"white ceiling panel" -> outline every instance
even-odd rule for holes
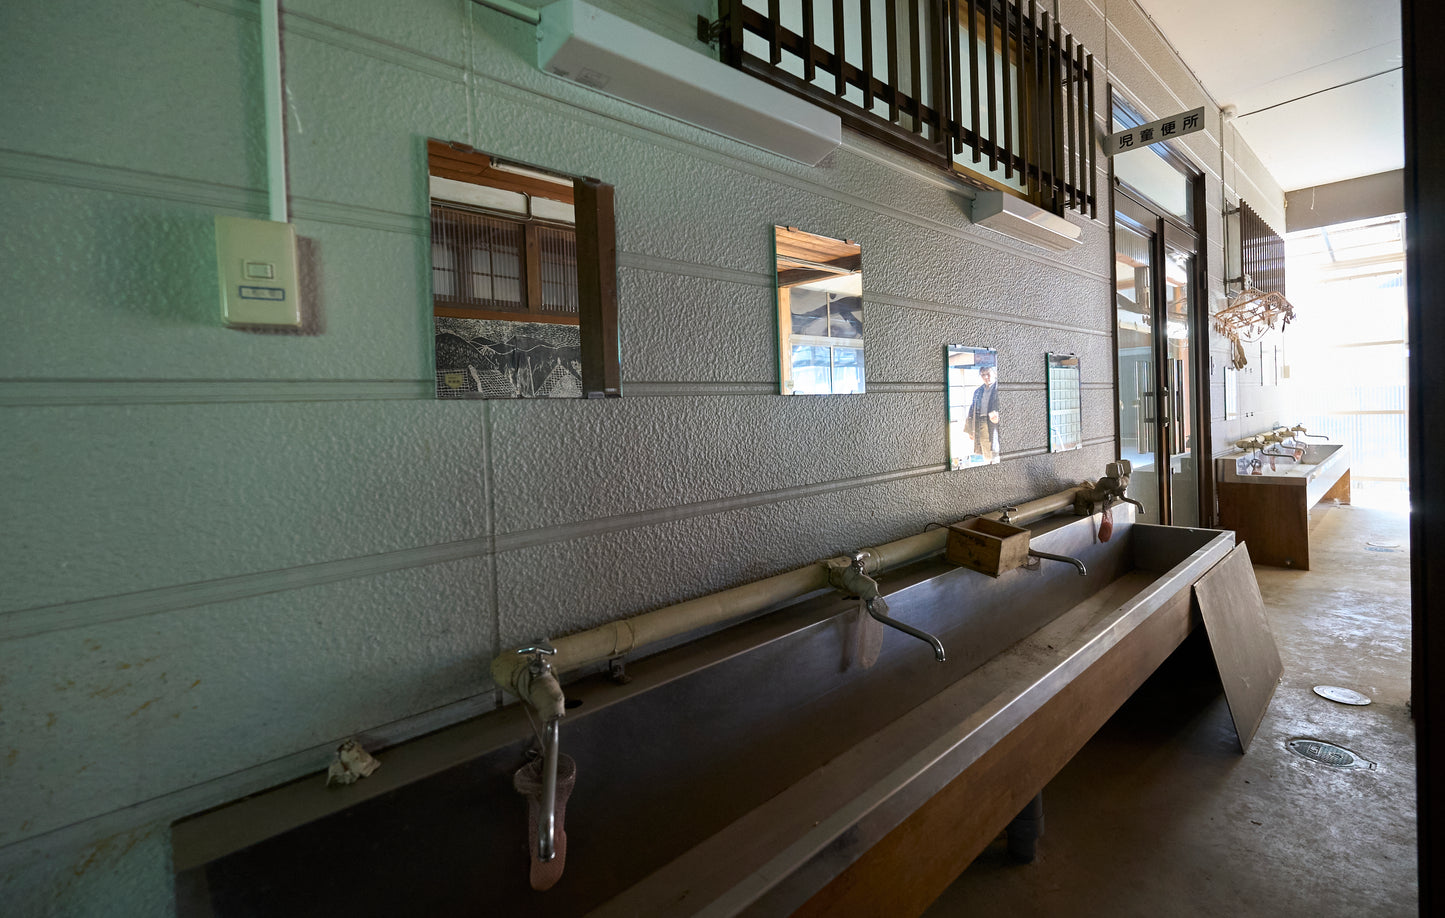
[[[1238,118],[1240,134],[1286,191],[1403,168],[1402,74],[1397,70],[1382,77],[1320,94],[1257,115]]]
[[[1397,0],[1145,0],[1137,0],[1220,105],[1236,107],[1240,134],[1285,190],[1400,168],[1403,160],[1400,62],[1400,14]]]

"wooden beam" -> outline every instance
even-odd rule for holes
[[[575,183],[577,202],[576,234],[579,314],[581,328],[582,374],[584,397],[591,398],[617,397],[621,396],[619,345],[617,323],[617,256],[614,211],[614,187],[593,179],[578,178]]]
[[[1189,590],[1183,590],[997,744],[795,912],[793,918],[902,918],[921,914],[1024,807],[1182,642],[1198,621]]]
[[[461,145],[428,139],[428,174],[443,178],[515,192],[571,204],[575,203],[572,183],[560,177],[553,181],[495,168],[493,156]]]

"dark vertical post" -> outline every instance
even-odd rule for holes
[[[841,100],[846,94],[846,82],[844,74],[845,50],[845,16],[843,0],[833,0],[833,34],[835,77],[835,95]]]
[[[1002,7],[1003,20],[1000,27],[1003,104],[1003,138],[1002,145],[1005,167],[1005,178],[1012,178],[1014,169],[1013,162],[1015,147],[1013,136],[1013,94],[1011,90],[1010,48],[1012,31],[1010,18],[1012,7],[1008,0],[1004,0]]]
[[[581,336],[582,379],[584,398],[617,397],[621,395],[619,346],[617,320],[617,251],[616,247],[613,186],[588,178],[574,180],[579,319]]]
[[[1053,22],[1053,35],[1049,50],[1051,65],[1051,96],[1053,100],[1052,113],[1051,138],[1054,166],[1053,197],[1055,210],[1061,210],[1064,205],[1063,195],[1065,190],[1063,157],[1064,123],[1062,80],[1062,71],[1060,67],[1060,58],[1062,46],[1062,30],[1060,21],[1056,19]]]
[[[1023,104],[1020,111],[1023,133],[1021,140],[1023,151],[1025,182],[1029,198],[1037,198],[1039,191],[1039,173],[1036,150],[1039,71],[1036,48],[1037,29],[1035,0],[1029,0],[1026,27],[1021,21],[1021,89],[1023,93]],[[1020,0],[1020,16],[1023,20],[1024,11]]]
[[[1088,141],[1089,189],[1088,196],[1091,219],[1097,219],[1097,179],[1096,146],[1094,132],[1096,128],[1094,70],[1093,54],[1087,56],[1087,77],[1086,81],[1088,106]],[[1204,424],[1205,430],[1210,425]]]
[[[1074,69],[1076,75],[1078,131],[1074,145],[1078,162],[1078,181],[1074,195],[1075,207],[1082,213],[1087,206],[1088,165],[1088,152],[1091,147],[1087,109],[1085,73],[1085,54],[1083,44],[1076,45]]]
[[[781,62],[781,46],[780,39],[782,27],[781,23],[780,0],[768,0],[768,15],[770,27],[769,42],[769,62],[775,66]],[[739,24],[742,18],[739,16]]]
[[[726,23],[726,36],[721,42],[721,61],[730,66],[738,67],[742,59],[744,38],[743,15],[744,11],[742,0],[719,0],[718,11],[720,21]]]
[[[1411,710],[1416,720],[1418,866],[1420,915],[1439,914],[1445,899],[1440,890],[1445,879],[1445,847],[1440,840],[1445,821],[1445,798],[1440,777],[1445,765],[1445,687],[1445,479],[1435,472],[1445,466],[1445,362],[1437,358],[1445,349],[1445,260],[1436,256],[1445,249],[1445,134],[1438,115],[1439,86],[1445,85],[1445,58],[1438,52],[1445,40],[1445,7],[1431,0],[1402,0],[1402,24],[1408,337],[1410,521],[1411,546],[1412,670]]]
[[[861,68],[863,82],[864,110],[871,110],[874,100],[873,85],[873,50],[871,6],[870,0],[861,0],[861,35],[863,60]]]
[[[812,83],[816,75],[816,67],[813,56],[816,48],[816,43],[813,0],[802,0],[803,26],[803,38],[804,78],[806,82]]]
[[[909,23],[912,76],[910,91],[913,103],[913,131],[922,136],[923,131],[922,76],[921,63],[922,59],[919,14],[919,0],[909,0],[910,24]]]
[[[985,17],[984,34],[988,117],[989,132],[988,136],[990,170],[997,169],[997,121],[996,84],[993,47],[994,33],[994,0],[984,0],[985,8]]]
[[[886,31],[888,51],[888,82],[890,91],[889,102],[889,123],[897,123],[899,115],[898,99],[900,94],[898,65],[897,0],[886,0]]]
[[[1054,210],[1056,171],[1053,155],[1054,95],[1052,90],[1056,69],[1056,63],[1051,40],[1051,16],[1045,9],[1041,15],[1041,31],[1039,44],[1041,81],[1040,92],[1039,144],[1040,178],[1043,185],[1041,203],[1050,210]]]
[[[971,126],[972,132],[971,146],[973,152],[972,161],[977,164],[981,159],[980,140],[982,132],[980,121],[979,95],[980,89],[977,54],[977,15],[976,0],[967,0],[968,32],[968,58],[969,62]]]
[[[1075,206],[1077,185],[1079,174],[1076,167],[1078,151],[1076,127],[1073,57],[1074,37],[1070,34],[1066,36],[1063,59],[1064,65],[1064,86],[1065,108],[1067,116],[1066,138],[1070,149],[1067,157],[1068,163],[1067,173],[1068,177],[1067,197],[1069,206]]]
[[[962,11],[959,0],[948,0],[947,13],[949,21],[949,52],[951,79],[951,101],[952,123],[950,132],[952,139],[951,152],[956,155],[963,151],[962,95],[962,50],[960,42],[960,25],[959,21]]]
[[[942,151],[945,161],[949,160],[947,140],[943,133],[943,129],[946,123],[948,106],[945,96],[946,90],[945,76],[944,39],[946,28],[943,19],[947,4],[944,0],[930,0],[929,30],[930,34],[931,69],[933,125],[933,136],[929,139],[942,146]]]

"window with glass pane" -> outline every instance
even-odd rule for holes
[[[1158,519],[1158,479],[1156,474],[1157,420],[1155,413],[1152,306],[1153,275],[1150,256],[1151,240],[1122,226],[1115,226],[1116,253],[1115,270],[1120,457],[1133,463],[1133,473],[1128,496],[1143,502],[1146,518]]]
[[[494,214],[443,201],[432,200],[432,263],[433,295],[437,305],[479,317],[510,318],[547,314],[545,321],[576,323],[578,312],[575,236],[573,228]]]
[[[1168,430],[1169,446],[1171,524],[1191,526],[1199,525],[1199,497],[1196,448],[1195,408],[1196,400],[1190,372],[1191,346],[1190,279],[1193,267],[1193,255],[1170,248],[1166,254],[1163,275],[1166,317],[1165,348],[1168,361],[1166,381],[1170,423]]]
[[[833,369],[832,392],[836,394],[856,394],[864,391],[864,377],[863,350],[859,348],[832,347]]]
[[[1112,158],[1116,178],[1132,187],[1168,212],[1193,224],[1192,179],[1165,160],[1157,144],[1117,154]],[[1113,131],[1118,132],[1133,127],[1116,117],[1113,121]]]
[[[536,230],[541,281],[541,300],[539,306],[541,311],[554,314],[575,316],[578,312],[578,289],[577,285],[575,232],[570,229],[539,225]]]

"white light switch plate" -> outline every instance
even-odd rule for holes
[[[289,223],[217,215],[215,219],[217,253],[223,315],[223,320],[227,326],[300,328],[301,324],[301,307],[297,274],[296,240],[294,226]]]

